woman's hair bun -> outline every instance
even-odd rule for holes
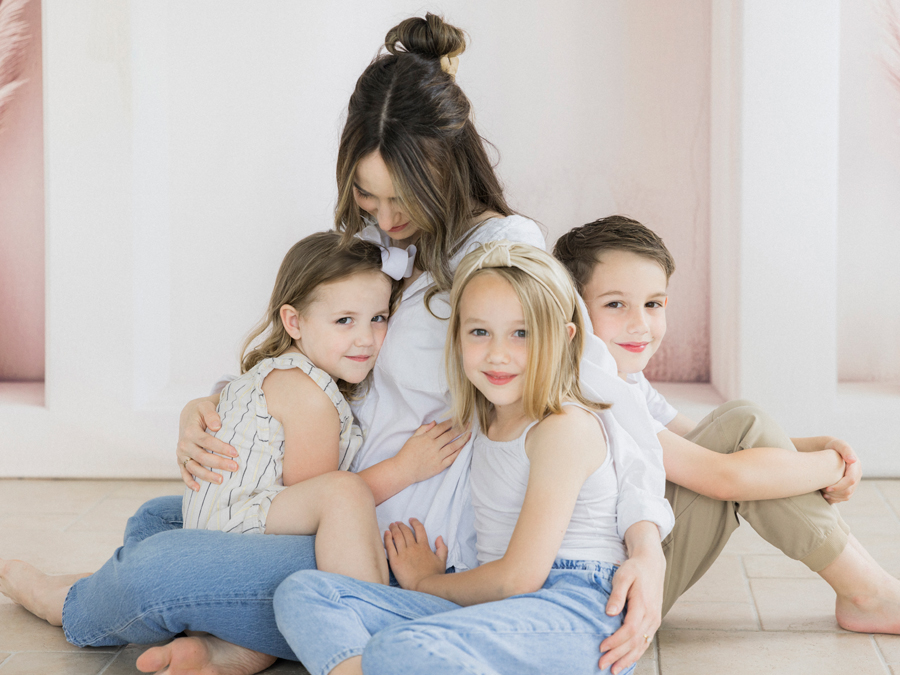
[[[445,22],[441,17],[427,12],[424,19],[420,17],[413,17],[405,20],[390,30],[385,37],[385,46],[388,52],[395,55],[404,51],[428,58],[440,59],[444,55],[461,53],[466,47],[465,34],[462,30]]]

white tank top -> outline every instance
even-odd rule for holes
[[[523,503],[529,476],[530,463],[524,448],[527,435],[537,422],[533,422],[516,440],[500,442],[490,440],[480,429],[474,441],[470,480],[475,517],[476,546],[479,563],[483,564],[500,558],[505,554]],[[580,490],[570,522],[557,555],[557,559],[590,560],[620,564],[628,557],[617,531],[616,507],[618,494],[616,473],[611,445],[616,441],[608,436],[599,416],[589,410],[595,416],[606,438],[609,449],[602,465],[588,477]],[[586,409],[578,403],[564,403]]]

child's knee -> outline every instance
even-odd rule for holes
[[[713,417],[720,417],[729,414],[735,414],[748,413],[754,410],[762,412],[762,408],[750,400],[744,399],[736,399],[720,405],[713,413]]]
[[[327,490],[330,507],[361,509],[375,508],[373,493],[364,480],[356,474],[346,471],[337,471],[326,475],[324,479],[328,481]]]
[[[273,605],[277,620],[279,616],[284,616],[294,608],[306,606],[311,596],[327,597],[334,591],[327,574],[312,570],[301,570],[290,575],[277,587],[273,597]]]
[[[738,444],[741,449],[752,447],[782,447],[786,449],[793,449],[790,440],[775,419],[767,412],[755,403],[745,400],[731,402],[736,404],[720,416],[722,422],[737,430],[740,436]]]

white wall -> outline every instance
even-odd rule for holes
[[[840,142],[840,167],[838,247],[838,372],[840,380],[849,382],[876,381],[900,384],[900,226],[900,89],[892,87],[886,74],[885,60],[890,54],[884,9],[891,6],[900,18],[900,1],[872,0],[867,2],[842,2],[841,7]],[[900,59],[895,57],[894,68],[900,73]]]
[[[838,373],[858,379],[866,364],[890,378],[898,347],[895,329],[900,316],[895,302],[897,265],[889,263],[896,234],[896,215],[889,215],[899,196],[894,178],[888,185],[864,165],[874,146],[860,144],[855,134],[867,127],[869,114],[885,101],[875,96],[855,101],[857,76],[879,91],[874,78],[886,76],[874,59],[858,61],[857,54],[869,52],[872,24],[837,0],[797,1],[779,4],[740,2],[713,4],[711,267],[712,311],[712,382],[725,398],[751,398],[768,410],[794,435],[834,434],[853,443],[869,476],[900,476],[900,441],[892,429],[900,414],[900,393],[895,386],[840,385]],[[866,199],[871,218],[861,229],[848,200]],[[877,247],[887,247],[891,253],[875,253]]]
[[[458,0],[431,6],[471,34],[471,46],[462,59],[458,80],[474,102],[479,129],[500,148],[500,170],[514,207],[544,223],[551,240],[570,227],[618,210],[640,218],[662,233],[679,263],[671,289],[671,329],[656,377],[701,381],[710,369],[721,393],[759,398],[796,433],[845,433],[871,450],[879,475],[900,474],[889,421],[900,416],[900,396],[841,391],[836,381],[895,371],[897,273],[888,255],[863,248],[896,249],[897,174],[895,98],[879,82],[878,64],[861,55],[872,36],[872,18],[855,3],[793,1],[788,4],[572,0],[551,9],[539,0],[503,3]],[[113,476],[174,476],[172,456],[178,410],[187,398],[202,393],[221,372],[235,369],[239,341],[264,307],[278,263],[288,246],[307,233],[330,226],[334,199],[333,170],[343,111],[356,78],[374,55],[388,27],[424,8],[412,2],[299,3],[295,2],[43,0],[46,205],[46,407],[36,389],[0,390],[0,475]],[[716,292],[712,342],[707,296]],[[863,130],[874,109],[879,132]],[[710,260],[709,208],[716,219]],[[859,351],[878,355],[858,364]]]
[[[47,214],[47,352],[46,409],[25,404],[30,393],[0,408],[0,426],[16,429],[1,439],[0,475],[172,475],[177,413],[184,401],[203,392],[223,371],[236,370],[238,344],[265,306],[280,258],[304,234],[330,227],[335,194],[333,172],[342,118],[352,87],[393,24],[424,9],[415,2],[359,2],[340,4],[84,0],[43,0]],[[486,3],[472,1],[438,3],[430,8],[470,32],[471,44],[461,63],[459,81],[473,101],[480,130],[500,148],[500,169],[514,207],[544,223],[552,240],[570,227],[622,209],[646,220],[668,238],[680,262],[677,282],[686,298],[681,315],[674,311],[670,343],[690,356],[670,357],[669,376],[702,379],[706,355],[706,229],[708,2],[682,12],[657,3],[573,1],[551,9],[544,2]],[[0,400],[15,400],[15,392],[0,391]]]

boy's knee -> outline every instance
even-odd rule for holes
[[[738,445],[742,449],[752,447],[783,447],[791,450],[790,440],[774,418],[767,412],[755,403],[745,400],[739,400],[726,412],[721,415],[722,422],[739,431],[740,437]]]

